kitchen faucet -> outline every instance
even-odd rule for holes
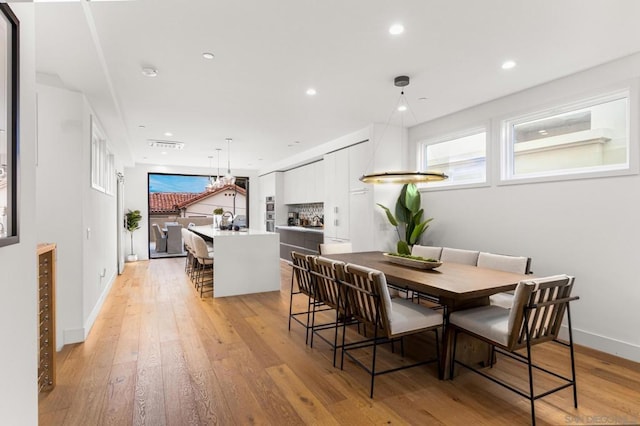
[[[228,226],[231,227],[234,219],[234,217],[233,213],[229,211],[225,211],[221,216],[221,229]],[[229,220],[230,217],[230,222]]]

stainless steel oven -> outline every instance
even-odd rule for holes
[[[265,216],[265,228],[267,232],[275,232],[275,196],[267,196],[265,202],[266,209]]]

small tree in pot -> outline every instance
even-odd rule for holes
[[[398,235],[397,252],[400,254],[410,255],[412,246],[420,241],[421,236],[425,232],[433,218],[429,218],[423,221],[422,219],[424,211],[421,207],[421,199],[420,194],[415,184],[410,183],[403,186],[395,207],[395,217],[388,208],[378,203],[379,206],[384,209],[389,222],[396,227],[396,231]],[[404,232],[404,239],[402,234]]]
[[[125,215],[125,228],[130,232],[131,238],[131,253],[127,257],[127,261],[132,262],[137,260],[137,256],[134,252],[133,243],[133,232],[138,229],[140,229],[140,222],[142,218],[141,214],[139,210],[129,210]]]

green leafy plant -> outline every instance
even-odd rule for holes
[[[391,213],[390,209],[383,205],[378,203],[378,205],[384,210],[389,221],[395,228],[398,235],[397,252],[400,254],[411,255],[411,246],[420,241],[421,236],[425,232],[433,218],[429,218],[423,221],[423,217],[424,211],[421,207],[421,199],[420,194],[415,184],[410,183],[403,186],[395,206],[395,215]]]
[[[139,210],[129,210],[125,215],[125,228],[130,232],[131,236],[131,255],[134,255],[133,242],[133,232],[138,229],[140,229],[140,221],[142,220],[142,216]]]
[[[213,214],[216,215],[222,215],[224,211],[222,208],[217,208],[213,210]]]

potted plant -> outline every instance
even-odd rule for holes
[[[213,212],[214,218],[214,222],[213,224],[214,228],[219,228],[222,215],[224,212],[225,211],[221,208],[215,208]]]
[[[140,228],[140,223],[142,216],[139,210],[129,210],[125,215],[125,228],[130,232],[131,236],[131,253],[128,255],[126,260],[129,262],[133,262],[138,260],[138,256],[134,253],[133,240],[133,232]]]
[[[420,194],[415,184],[410,183],[403,186],[395,207],[395,215],[386,207],[378,203],[381,208],[383,208],[390,223],[396,227],[396,231],[398,235],[397,254],[411,255],[411,246],[419,242],[422,235],[425,232],[433,218],[429,218],[423,221],[422,219],[424,211],[421,207],[421,199]]]

